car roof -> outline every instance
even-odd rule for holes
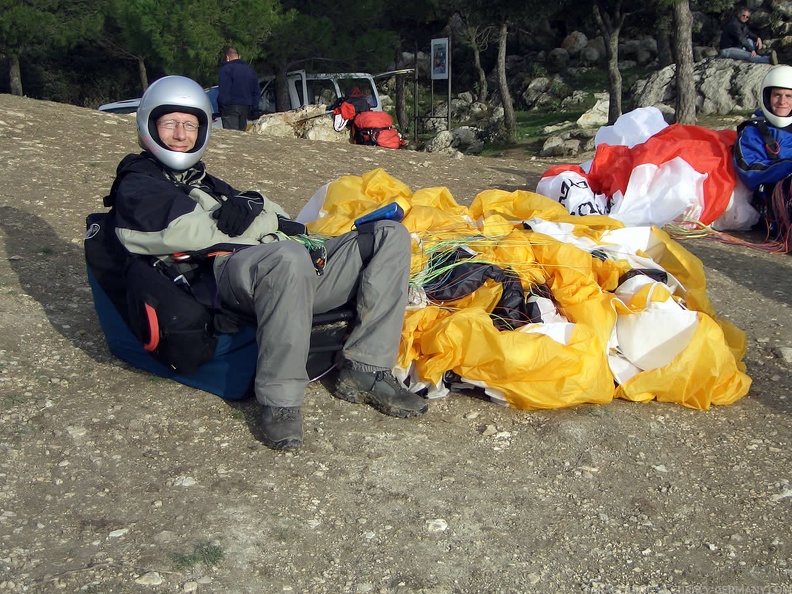
[[[106,112],[120,114],[135,113],[140,105],[140,98],[130,99],[100,105],[98,109]]]
[[[103,104],[99,106],[98,110],[111,113],[120,114],[136,113],[142,98],[135,98]],[[217,86],[203,89],[206,92],[211,104],[213,114],[218,112],[217,101]]]

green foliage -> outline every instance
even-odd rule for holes
[[[19,56],[26,54],[42,55],[54,50],[60,50],[70,47],[83,40],[94,36],[98,33],[103,21],[101,13],[93,4],[83,0],[27,0],[23,3],[16,0],[0,0],[0,54]]]
[[[273,33],[263,46],[264,58],[264,63],[268,70],[275,73],[282,72],[292,68],[301,63],[321,56],[322,48],[331,46],[332,40],[332,24],[329,19],[302,14],[292,9],[285,12],[275,25]],[[299,39],[302,43],[295,43],[294,39]]]
[[[164,29],[164,22],[171,17],[166,7],[155,0],[110,0],[105,29],[102,41],[113,55],[118,58],[144,64],[148,68],[156,68],[163,70],[166,62],[165,55],[170,54],[170,48],[175,46],[175,41]]]
[[[225,0],[222,4],[219,19],[219,32],[224,42],[237,48],[243,58],[255,67],[266,57],[266,45],[272,42],[274,33],[285,22],[290,20],[295,16],[285,14],[279,0]],[[222,59],[220,47],[215,48],[218,58]]]
[[[365,2],[350,0],[288,0],[283,3],[286,10],[284,18],[264,45],[263,63],[270,71],[279,72],[300,66],[313,71],[342,70],[384,70],[393,58],[399,35],[384,28],[385,8],[384,0],[372,0]]]
[[[164,56],[165,60],[164,66],[167,73],[185,75],[202,82],[215,79],[224,40],[218,27],[222,3],[215,0],[193,0],[189,2],[173,3],[171,7],[173,11],[172,17],[162,25],[173,44]]]
[[[3,53],[17,56],[44,46],[57,28],[57,20],[54,12],[58,4],[53,0],[39,0],[23,3],[13,0],[0,0],[0,47]]]
[[[357,56],[354,65],[354,70],[369,69],[375,72],[384,71],[393,59],[398,40],[396,33],[379,29],[375,29],[364,32],[356,38],[350,49],[351,54]]]
[[[172,553],[171,558],[177,570],[183,571],[192,569],[200,565],[207,567],[212,567],[217,565],[225,557],[225,553],[222,547],[207,541],[203,541],[196,544],[191,552],[187,553]]]

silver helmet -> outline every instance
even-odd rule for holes
[[[191,79],[181,76],[167,76],[157,80],[148,87],[141,98],[136,119],[139,145],[164,165],[176,171],[184,171],[200,161],[209,141],[212,118],[212,108],[206,93],[201,86]],[[192,114],[198,118],[199,130],[195,145],[189,152],[171,151],[160,141],[156,123],[161,116],[172,112],[180,112]]]
[[[775,115],[772,111],[770,101],[770,95],[772,88],[779,88],[792,89],[792,66],[786,65],[782,65],[774,68],[766,75],[763,81],[761,91],[761,110],[767,120],[774,126],[780,128],[784,128],[792,124],[792,114],[786,117],[782,117]]]

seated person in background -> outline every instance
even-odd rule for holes
[[[769,51],[769,55],[760,55],[756,52],[764,50],[764,45],[760,37],[751,31],[747,24],[752,12],[746,7],[741,7],[733,18],[723,27],[719,45],[720,49],[718,57],[745,60],[758,63],[778,64],[777,56],[774,50]]]
[[[427,411],[426,400],[407,390],[390,372],[396,362],[407,298],[411,251],[410,234],[401,223],[385,220],[325,241],[326,257],[315,262],[303,242],[293,239],[307,232],[304,225],[288,218],[282,208],[256,191],[239,192],[225,182],[207,173],[201,160],[211,133],[211,105],[202,87],[182,76],[169,76],[156,81],[144,92],[136,116],[138,139],[144,153],[127,155],[120,163],[110,196],[109,225],[130,255],[154,256],[166,264],[180,253],[188,254],[208,270],[206,277],[214,281],[221,311],[256,324],[257,354],[254,394],[263,408],[263,442],[272,449],[291,449],[303,445],[301,405],[309,379],[306,370],[313,316],[353,302],[357,315],[341,352],[343,358],[335,392],[336,397],[355,403],[366,403],[389,416],[414,417]]]
[[[757,208],[764,218],[769,230],[781,240],[788,241],[790,228],[790,183],[778,184],[792,175],[792,66],[783,65],[772,69],[764,78],[761,89],[761,105],[754,117],[738,126],[738,134],[734,149],[734,164],[738,176],[748,189],[754,192]]]

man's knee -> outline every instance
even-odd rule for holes
[[[377,266],[385,266],[390,269],[409,270],[411,255],[411,235],[405,226],[398,222],[386,220],[375,223],[374,232],[374,246],[372,258],[377,259]]]
[[[401,246],[409,253],[411,241],[410,233],[404,225],[398,222],[389,220],[383,220],[375,223],[374,233],[382,235],[382,242],[390,245]]]
[[[267,258],[259,263],[259,267],[265,274],[275,272],[280,276],[295,280],[299,278],[315,278],[315,271],[311,258],[305,246],[296,241],[283,241],[274,244],[274,248]]]

